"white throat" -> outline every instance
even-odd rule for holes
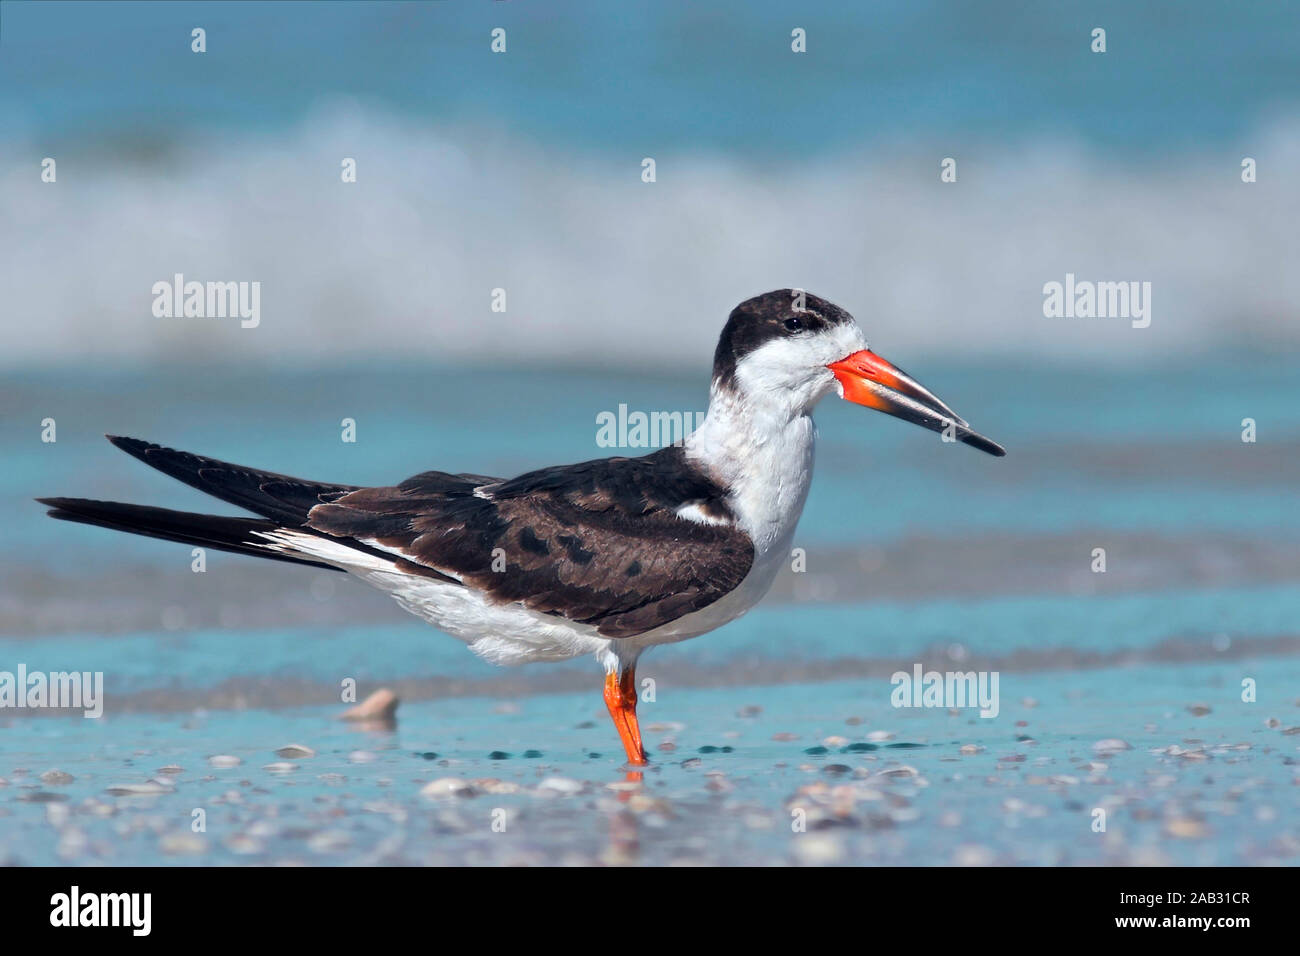
[[[685,442],[686,456],[703,467],[730,492],[730,503],[753,543],[757,557],[788,549],[805,502],[812,477],[816,430],[810,413],[819,400],[839,387],[827,365],[867,346],[856,323],[846,323],[816,335],[774,339],[740,357],[728,382],[713,380],[707,420]]]
[[[686,457],[706,470],[711,477],[729,490],[729,503],[736,512],[740,525],[752,539],[757,557],[774,550],[787,551],[809,490],[813,470],[816,430],[808,410],[793,408],[778,401],[750,401],[743,393],[714,383],[706,421],[685,442]]]

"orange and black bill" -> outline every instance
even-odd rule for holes
[[[969,425],[925,387],[900,369],[868,350],[861,350],[827,366],[840,382],[843,399],[878,410],[940,433],[950,430],[955,439],[994,456],[1005,456],[1005,448],[972,430]]]

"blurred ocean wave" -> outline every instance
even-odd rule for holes
[[[196,135],[124,156],[98,140],[60,150],[57,185],[39,182],[40,142],[11,143],[0,169],[0,282],[7,291],[0,354],[9,365],[184,359],[304,365],[329,360],[364,362],[395,356],[452,362],[509,360],[568,365],[705,368],[725,313],[742,298],[785,284],[809,288],[851,309],[881,351],[1061,358],[1099,363],[1142,361],[1218,348],[1293,349],[1300,345],[1300,239],[1291,211],[1300,206],[1300,182],[1282,172],[1300,166],[1300,117],[1280,118],[1243,143],[1126,162],[1061,139],[961,145],[956,184],[939,182],[940,150],[888,145],[751,164],[735,154],[660,151],[654,184],[640,181],[642,151],[619,156],[460,126],[431,126],[349,102],[335,102],[286,130]],[[262,289],[262,324],[245,330],[236,319],[156,318],[151,287],[178,274],[197,281],[259,281]],[[1152,325],[1136,330],[1123,318],[1045,318],[1043,286],[1071,273],[1083,280],[1152,282]],[[1259,183],[1240,182],[1242,155],[1258,160]],[[340,182],[342,158],[357,159],[358,183]],[[507,311],[492,312],[493,289],[506,289]]]

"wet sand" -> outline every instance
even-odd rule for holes
[[[336,719],[341,708],[227,711],[7,721],[0,776],[0,859],[7,863],[192,864],[854,864],[1293,864],[1300,860],[1300,706],[1273,691],[1300,686],[1300,659],[1265,657],[1227,662],[1001,675],[1002,714],[988,721],[967,710],[892,708],[885,679],[717,689],[665,688],[641,708],[652,763],[639,783],[629,782],[617,742],[594,693],[542,695],[509,703],[474,697],[403,703],[392,730],[358,728]],[[1255,675],[1266,690],[1257,704],[1239,702],[1242,674]],[[1105,832],[1095,830],[1098,810],[1105,812]],[[199,810],[206,829],[192,830]]]

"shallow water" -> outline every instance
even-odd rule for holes
[[[1263,688],[1297,687],[1300,661],[1289,659],[1003,676],[1003,711],[996,721],[940,710],[890,708],[883,680],[714,689],[660,689],[655,703],[641,705],[653,762],[640,785],[627,785],[618,746],[593,693],[540,695],[509,702],[471,698],[406,703],[395,731],[365,731],[336,720],[330,708],[16,720],[7,727],[0,818],[4,858],[17,863],[551,863],[838,863],[1197,864],[1294,862],[1300,843],[1297,830],[1296,705],[1265,691],[1259,704],[1235,703],[1240,676],[1257,675]],[[470,783],[469,795],[421,796],[422,786],[449,777]],[[159,796],[112,795],[108,789],[154,779],[170,782]],[[290,743],[306,744],[316,755],[284,761],[272,751]],[[67,784],[43,784],[38,776],[54,768],[73,775]],[[233,769],[214,769],[207,758],[220,754],[242,759]],[[1128,749],[1100,752],[1097,742],[1117,736]],[[1186,709],[1190,698],[1212,707],[1203,717]],[[1098,808],[1106,811],[1105,832],[1092,829]],[[204,811],[204,832],[191,831],[196,809]],[[1268,716],[1292,722],[1270,729]],[[800,810],[807,829],[794,831]]]

